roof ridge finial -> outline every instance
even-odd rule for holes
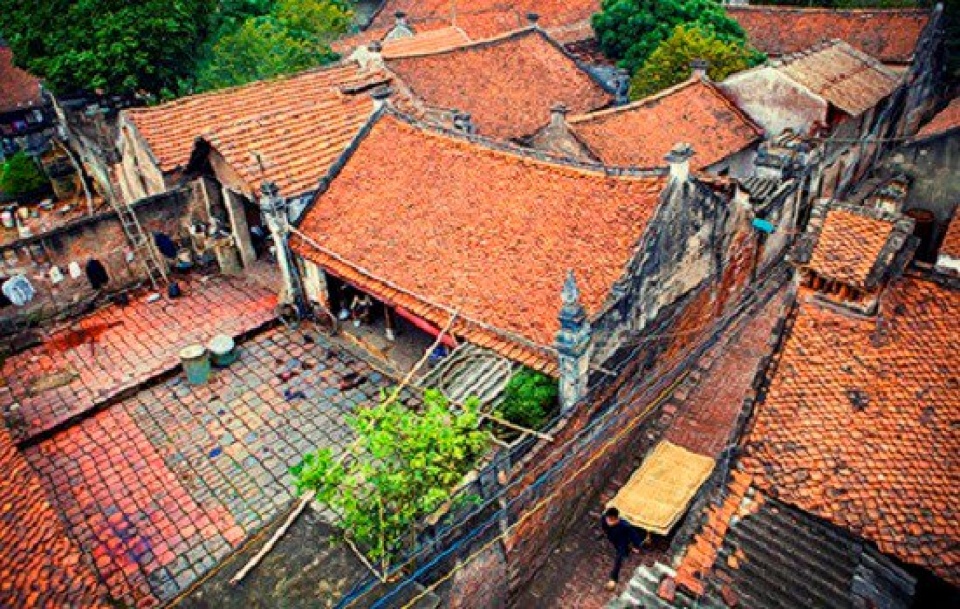
[[[565,306],[578,304],[580,299],[580,293],[573,269],[569,269],[565,279],[561,294],[562,301]]]

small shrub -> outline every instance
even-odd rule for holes
[[[558,392],[557,381],[543,374],[525,367],[517,372],[510,380],[505,390],[505,398],[499,409],[500,416],[512,423],[528,428],[537,429],[546,423],[550,412],[557,402]]]
[[[37,191],[45,187],[48,181],[34,160],[28,155],[21,151],[16,154],[0,167],[0,192],[16,197]]]

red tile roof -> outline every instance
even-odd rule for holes
[[[385,79],[384,75],[360,71],[355,63],[313,70],[289,77],[253,83],[245,86],[188,97],[155,107],[126,110],[123,114],[147,143],[161,170],[166,173],[185,167],[198,138],[204,138],[220,151],[236,171],[248,181],[251,191],[255,193],[263,179],[276,182],[285,196],[295,196],[315,189],[317,181],[346,147],[373,111],[373,102],[368,93],[344,94],[340,89],[360,86]]]
[[[951,258],[960,259],[960,211],[955,210],[953,218],[949,225],[946,233],[939,249],[939,254],[951,257]]]
[[[802,8],[782,6],[725,6],[727,13],[741,25],[747,33],[750,42],[761,51],[775,57],[802,51],[825,40],[840,39],[860,50],[884,62],[895,63],[908,63],[912,58],[917,41],[929,18],[929,11],[924,9],[874,9],[842,10],[822,8]]]
[[[809,262],[805,265],[822,277],[860,288],[866,287],[867,280],[881,256],[881,253],[894,232],[895,222],[877,218],[849,209],[830,209],[827,213]]]
[[[876,60],[842,41],[836,40],[822,46],[815,47],[801,54],[785,58],[777,69],[790,78],[851,116],[857,116],[876,105],[894,91],[900,81],[899,76]]]
[[[462,28],[474,39],[492,37],[528,25],[527,14],[533,12],[540,16],[539,25],[547,29],[579,26],[600,10],[600,0],[514,0],[508,3],[501,0],[471,0],[467,2],[460,0],[387,0],[372,22],[370,28],[389,29],[394,25],[396,11],[406,12],[408,21],[416,30],[434,23],[454,24]]]
[[[454,328],[456,335],[549,373],[556,373],[555,356],[548,350],[559,327],[560,292],[567,269],[574,269],[587,312],[597,313],[614,282],[620,277],[659,201],[665,177],[614,177],[568,165],[554,164],[412,126],[390,113],[380,118],[329,187],[307,211],[299,229],[323,249],[294,238],[294,250],[377,297],[403,307],[441,327],[449,321],[451,309],[460,310],[463,319]]]
[[[620,166],[652,167],[665,165],[664,157],[678,141],[691,143],[696,154],[694,160],[698,167],[709,166],[748,147],[762,136],[762,131],[744,115],[710,82],[695,78],[658,94],[625,106],[570,118],[568,122],[572,131],[604,164]]]
[[[415,54],[436,52],[467,44],[471,41],[463,29],[453,26],[443,26],[436,29],[418,30],[413,37],[406,37],[383,40],[390,30],[368,30],[355,35],[343,38],[333,43],[332,48],[343,55],[348,56],[358,47],[365,46],[374,41],[382,41],[382,57],[387,58]]]
[[[785,346],[766,399],[759,407],[746,446],[745,465],[754,476],[754,484],[765,492],[877,543],[881,551],[928,569],[955,585],[960,584],[960,507],[956,501],[960,483],[960,435],[956,430],[960,401],[960,292],[918,279],[906,277],[888,289],[877,319],[857,319],[821,306],[802,295],[795,324]]]
[[[530,135],[549,122],[551,106],[560,101],[576,112],[586,112],[607,106],[612,98],[598,83],[558,46],[536,29],[526,29],[497,38],[434,54],[389,60],[386,66],[407,85],[413,94],[428,106],[448,110],[456,109],[470,113],[479,134],[504,139],[518,138]]]
[[[42,97],[40,80],[14,65],[12,51],[9,47],[0,46],[0,113],[34,106],[42,104]]]
[[[923,139],[935,136],[957,129],[960,125],[960,97],[953,99],[950,104],[936,115],[927,123],[921,128],[917,134],[916,139]]]
[[[104,597],[105,590],[97,580],[87,559],[69,536],[58,514],[52,506],[37,475],[15,445],[8,431],[0,425],[0,607],[107,607]]]

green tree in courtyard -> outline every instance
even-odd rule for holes
[[[42,78],[57,93],[100,89],[108,93],[126,93],[141,90],[156,94],[176,89],[180,80],[191,75],[195,66],[197,49],[206,38],[211,14],[216,7],[216,0],[140,0],[133,2],[121,0],[0,0],[0,32],[12,49],[18,65]]]
[[[677,26],[672,35],[658,46],[632,78],[630,92],[631,99],[640,99],[679,83],[689,78],[691,71],[690,65],[694,59],[702,59],[708,62],[708,76],[715,81],[722,80],[732,73],[743,70],[763,60],[763,55],[740,42],[727,42],[694,26]]]
[[[637,71],[664,40],[670,37],[677,25],[693,25],[725,42],[745,42],[745,33],[736,21],[728,17],[721,4],[716,0],[603,0],[600,13],[593,16],[592,23],[599,43],[605,54],[633,73]]]
[[[488,448],[489,433],[479,430],[479,401],[471,398],[457,412],[440,392],[428,389],[424,392],[422,409],[412,409],[386,397],[376,406],[358,411],[348,422],[358,439],[348,448],[344,459],[335,459],[331,450],[326,448],[307,454],[299,465],[290,469],[298,492],[314,491],[318,501],[332,508],[341,518],[339,526],[384,568],[403,547],[419,521],[451,503],[453,490]]]

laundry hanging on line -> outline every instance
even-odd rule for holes
[[[77,279],[83,276],[83,272],[79,263],[75,261],[69,263],[68,268],[69,275],[73,279]]]

